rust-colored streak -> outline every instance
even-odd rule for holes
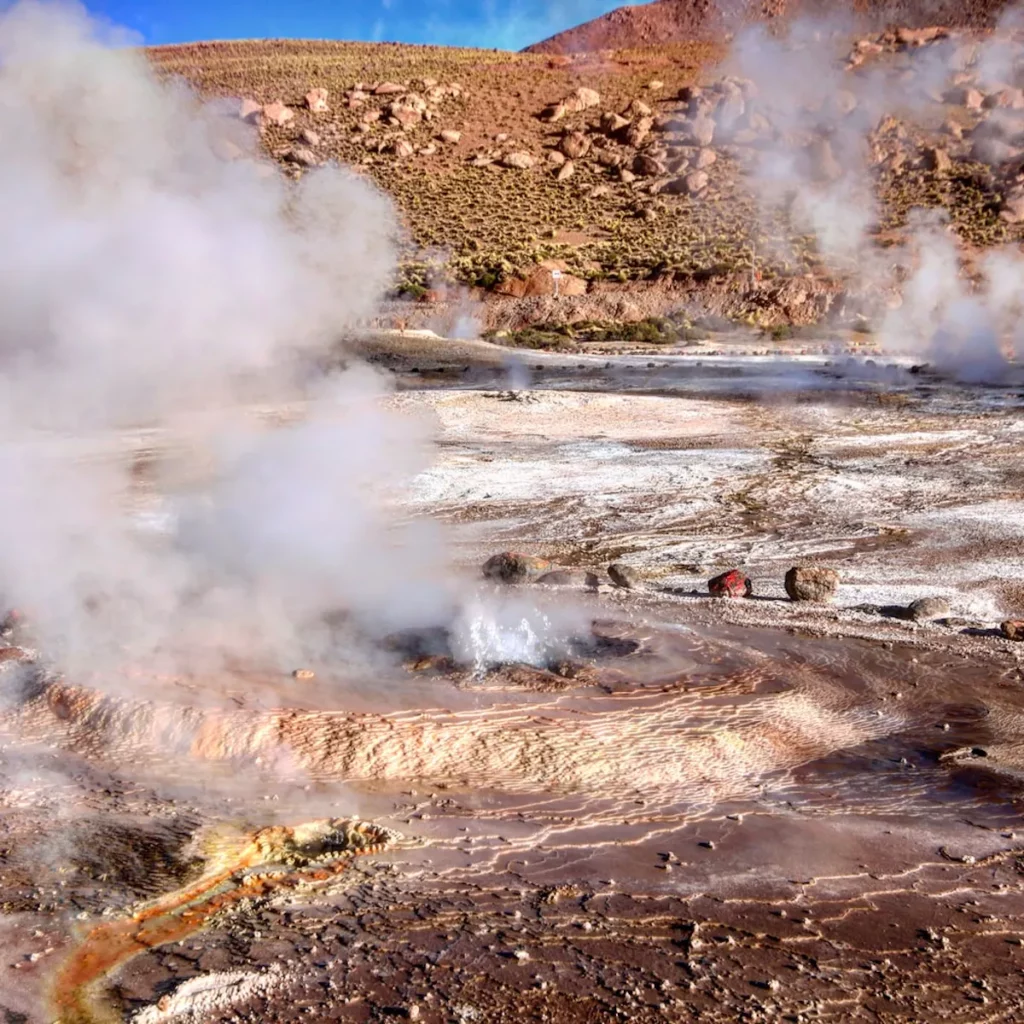
[[[214,858],[219,862],[198,880],[142,908],[126,918],[93,927],[65,961],[55,980],[52,999],[60,1024],[102,1024],[120,1019],[104,1002],[99,988],[112,972],[141,952],[185,938],[242,899],[265,897],[278,890],[325,882],[345,871],[352,857],[380,853],[395,839],[395,833],[369,824],[329,821],[311,823],[294,829],[282,826],[263,829],[232,856]],[[347,848],[333,848],[340,835]],[[266,868],[261,873],[243,874],[258,868]]]

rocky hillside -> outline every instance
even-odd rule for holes
[[[1006,0],[849,0],[838,3],[830,0],[656,0],[652,3],[623,7],[528,47],[528,52],[558,54],[639,48],[693,40],[718,40],[751,22],[783,23],[799,15],[827,16],[859,22],[862,30],[892,26],[921,27],[936,24],[965,27],[991,27],[1003,9],[1012,5]]]
[[[292,179],[332,160],[351,166],[392,195],[408,229],[398,293],[429,301],[456,283],[528,320],[552,315],[521,304],[551,296],[560,270],[558,316],[569,320],[634,319],[682,307],[762,324],[803,323],[838,314],[864,255],[863,247],[838,260],[794,213],[794,203],[807,193],[868,211],[862,244],[881,249],[899,244],[915,206],[943,211],[965,252],[1024,239],[1024,63],[1020,38],[1003,33],[1012,60],[1001,59],[996,82],[983,54],[993,38],[935,28],[884,32],[849,40],[836,59],[806,50],[780,60],[815,62],[794,82],[809,95],[783,91],[771,66],[760,80],[715,70],[725,51],[706,43],[570,57],[388,45],[269,41],[162,48],[149,53],[162,73],[186,76],[204,96],[231,99],[219,151],[230,160],[255,143]],[[784,201],[767,205],[756,184],[767,163],[784,159],[791,178]],[[507,326],[513,314],[489,313],[490,322]]]

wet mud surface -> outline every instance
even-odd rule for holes
[[[579,605],[593,624],[592,644],[573,652],[572,665],[462,667],[422,638],[403,637],[380,674],[351,687],[341,667],[319,664],[309,684],[267,670],[206,679],[166,679],[144,696],[5,660],[0,759],[0,1020],[215,1021],[1011,1021],[1024,1019],[1024,648],[998,636],[999,620],[1022,614],[1021,388],[965,388],[895,368],[733,360],[725,366],[547,363],[529,391],[505,388],[509,368],[479,368],[476,384],[426,388],[400,365],[395,407],[434,418],[439,453],[405,499],[406,514],[441,517],[468,574],[495,550],[531,551],[565,568],[602,574],[599,587],[519,585],[516,594]],[[92,936],[172,903],[218,861],[207,838],[339,817],[361,819],[401,837],[318,877],[299,877],[308,864],[274,862],[275,884],[244,890],[244,870],[217,881],[224,905],[105,971],[91,1016],[60,1015],[62,980]],[[785,568],[806,560],[840,569],[840,592],[831,606],[793,605],[781,589]],[[706,578],[737,565],[753,579],[753,599],[710,600]],[[922,596],[945,596],[950,613],[928,623],[886,613]],[[641,581],[632,591],[611,585],[603,568],[625,561]],[[146,438],[157,459],[170,442]],[[136,507],[154,505],[143,487]]]

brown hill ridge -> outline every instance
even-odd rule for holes
[[[564,54],[601,50],[633,49],[696,40],[717,40],[747,24],[756,22],[783,23],[799,15],[841,16],[857,23],[863,29],[900,25],[910,27],[940,24],[949,26],[982,28],[994,25],[1002,11],[1013,5],[1006,0],[881,0],[754,0],[656,0],[652,3],[618,8],[602,16],[528,47],[526,52]]]

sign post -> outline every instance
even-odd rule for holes
[[[559,284],[562,276],[562,272],[556,269],[551,271],[554,288],[554,297],[559,298]]]

